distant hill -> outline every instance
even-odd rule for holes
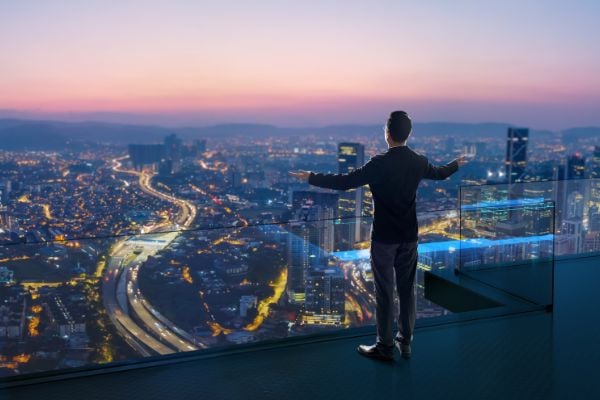
[[[100,122],[69,122],[19,119],[0,119],[0,149],[11,150],[59,150],[68,147],[73,148],[86,142],[123,144],[134,143],[160,143],[167,134],[175,133],[188,140],[204,137],[213,138],[224,138],[242,135],[247,137],[292,136],[311,134],[324,137],[333,137],[342,139],[359,135],[382,134],[382,124],[364,125],[335,125],[311,128],[291,128],[260,124],[225,124],[202,127],[169,128],[152,125],[121,124]],[[461,123],[427,122],[429,123],[414,123],[414,132],[420,136],[453,136],[457,138],[466,138],[474,140],[478,138],[491,136],[504,137],[509,124],[499,123]],[[600,135],[600,127],[572,128],[564,132],[564,136],[573,140],[591,135]],[[535,138],[553,133],[548,131],[532,131],[531,136]]]
[[[567,142],[574,142],[580,139],[590,138],[593,137],[600,138],[600,127],[576,127],[563,131],[563,140]]]
[[[137,142],[143,143],[160,141],[173,130],[155,126],[126,125],[97,122],[71,122],[41,121],[6,119],[0,119],[0,148],[8,150],[22,149],[37,150],[58,150],[81,143],[88,142],[130,143]]]

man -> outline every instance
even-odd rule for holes
[[[416,193],[419,183],[423,179],[443,180],[457,171],[459,167],[466,163],[465,157],[461,157],[444,166],[439,167],[431,165],[426,157],[411,150],[406,143],[412,131],[412,122],[405,111],[393,111],[384,128],[388,150],[371,158],[364,166],[347,174],[324,174],[305,171],[290,172],[290,175],[319,187],[340,190],[347,190],[368,184],[373,195],[374,213],[371,235],[371,264],[375,282],[377,339],[375,345],[360,345],[357,349],[360,354],[368,357],[392,361],[394,345],[405,359],[410,357],[416,315],[415,282],[417,263],[417,251],[418,229],[416,210]],[[400,302],[400,313],[398,319],[398,334],[393,336],[393,297],[394,271],[397,290]]]

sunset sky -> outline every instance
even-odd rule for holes
[[[571,126],[600,125],[600,1],[386,1],[172,1],[72,1],[21,0],[0,2],[0,117],[24,112],[31,116],[110,116],[114,113],[133,115],[138,122],[162,122],[166,124],[208,124],[224,122],[263,122],[289,126],[380,122],[391,109],[405,109],[418,121],[505,122],[556,130]]]

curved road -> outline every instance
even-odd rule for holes
[[[137,269],[150,256],[166,247],[178,236],[179,232],[169,232],[173,224],[163,223],[151,227],[147,233],[153,233],[142,238],[126,238],[118,241],[110,252],[107,271],[103,280],[103,301],[108,314],[118,331],[133,348],[144,356],[156,353],[161,355],[174,353],[176,351],[189,351],[198,349],[188,334],[171,323],[157,312],[153,313],[148,310],[154,310],[141,295],[137,286]],[[150,182],[153,174],[122,169],[120,161],[124,158],[114,160],[113,171],[138,176],[141,189],[147,194],[175,204],[180,208],[175,224],[175,228],[188,228],[196,217],[196,207],[191,203],[160,192],[151,187]],[[135,320],[131,318],[132,313],[136,316]]]

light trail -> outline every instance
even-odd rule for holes
[[[149,309],[154,309],[139,293],[137,298],[130,296],[131,292],[126,289],[135,286],[137,294],[137,270],[134,281],[129,281],[132,268],[135,263],[141,264],[151,255],[166,247],[178,236],[179,232],[164,233],[166,239],[150,241],[145,240],[137,241],[133,249],[127,244],[129,238],[118,241],[112,248],[109,258],[108,269],[103,282],[103,298],[108,314],[122,336],[141,354],[145,356],[149,355],[145,348],[149,348],[160,354],[170,354],[174,352],[172,348],[160,342],[166,340],[173,348],[181,351],[196,350],[196,346],[178,336],[173,332],[184,332],[173,325],[169,326],[162,321],[153,313],[148,311],[142,304]],[[176,198],[158,191],[151,186],[151,179],[153,174],[131,170],[123,169],[121,161],[129,157],[125,156],[114,160],[112,169],[116,172],[137,176],[139,185],[143,192],[150,195],[175,204],[181,209],[176,224],[185,228],[191,225],[196,216],[196,207],[188,201]],[[126,302],[131,305],[133,310],[142,320],[148,329],[143,328],[132,320],[128,314]],[[149,228],[147,233],[157,232],[169,224],[158,224]],[[145,253],[134,255],[135,247],[143,246]]]

